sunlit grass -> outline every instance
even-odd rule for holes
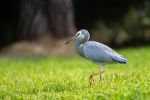
[[[94,73],[99,72],[99,67],[96,65],[78,56],[70,56],[36,57],[12,57],[0,58],[0,99],[33,99],[37,100],[46,99],[64,99],[68,100],[77,99],[83,100],[84,99],[95,100],[93,99],[111,100],[111,99],[115,100],[119,99],[120,100],[146,100],[150,99],[150,47],[143,47],[139,48],[130,48],[117,51],[127,57],[128,61],[126,65],[117,64],[113,64],[104,66],[104,75],[100,85],[98,81],[99,77],[95,77],[95,83],[90,87],[88,83],[88,78],[90,74]]]

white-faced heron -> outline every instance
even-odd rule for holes
[[[66,42],[67,45],[70,41],[74,40],[75,44],[76,51],[77,51],[79,55],[99,65],[100,67],[100,73],[97,73],[101,75],[100,76],[99,82],[102,78],[102,74],[103,72],[102,67],[104,64],[111,63],[117,63],[126,64],[127,60],[127,59],[123,57],[123,56],[112,50],[112,49],[105,45],[101,43],[93,41],[88,41],[90,37],[90,35],[88,31],[84,29],[81,30],[76,33],[76,35]],[[89,78],[90,86],[94,80],[93,77],[94,75],[98,75],[96,74],[91,74]]]

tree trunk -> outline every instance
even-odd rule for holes
[[[19,28],[18,37],[18,38],[22,40],[23,39],[33,40],[39,37],[45,33],[48,33],[50,30],[54,37],[60,38],[65,37],[74,32],[75,28],[74,28],[73,9],[72,4],[72,0],[22,0],[21,5],[21,10],[20,14],[19,25],[18,30]]]
[[[18,38],[22,40],[22,39],[33,40],[41,36],[42,35],[44,34],[42,33],[47,33],[48,31],[48,25],[46,15],[44,12],[45,2],[47,1],[39,0],[22,0],[21,5],[20,3],[21,7],[20,10],[21,8],[19,23],[18,22],[19,28],[18,26],[19,31],[18,34]]]
[[[70,34],[71,34],[75,32],[74,21],[73,9],[72,0],[49,0],[51,1],[50,4],[50,24],[52,35],[58,38],[66,37]]]

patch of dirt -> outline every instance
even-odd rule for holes
[[[39,55],[71,55],[75,53],[74,47],[73,43],[71,43],[67,45],[65,45],[65,41],[66,43],[67,39],[56,39],[48,37],[43,37],[42,39],[34,41],[23,41],[14,43],[7,47],[1,50],[0,55],[2,56],[17,55],[24,55],[28,54]]]

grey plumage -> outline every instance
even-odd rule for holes
[[[90,35],[88,31],[84,29],[83,29],[79,31],[78,31],[76,35],[73,38],[66,42],[66,44],[70,42],[72,40],[74,40],[75,44],[76,51],[77,51],[79,55],[95,63],[100,65],[101,66],[108,63],[118,63],[125,64],[127,61],[128,60],[121,55],[116,52],[109,47],[101,43],[93,41],[88,41],[90,37]],[[102,71],[100,71],[100,80],[102,76]]]
[[[109,63],[116,63],[114,62],[122,63],[126,63],[127,61],[123,56],[117,53],[107,46],[101,43],[93,41],[88,41],[90,37],[90,35],[88,31],[83,29],[79,31],[77,35],[79,34],[83,34],[84,36],[84,38],[77,37],[75,40],[75,45],[76,49],[79,54],[80,55],[85,58],[90,60],[98,64]]]
[[[122,63],[126,63],[127,60],[122,56],[117,53],[107,46],[97,42],[91,41],[87,41],[89,42],[84,43],[82,47],[84,57],[94,62],[99,64],[100,62],[100,64],[109,63],[116,63],[114,62]],[[92,53],[89,53],[90,52]]]

